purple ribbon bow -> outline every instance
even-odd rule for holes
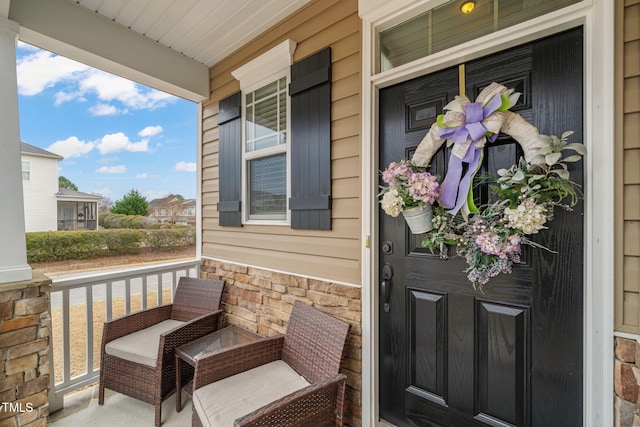
[[[444,139],[451,138],[455,144],[464,144],[471,138],[471,142],[463,158],[454,155],[450,156],[447,175],[441,186],[441,202],[443,206],[450,208],[449,213],[455,215],[466,202],[472,181],[482,157],[482,148],[476,148],[477,142],[489,132],[482,122],[489,116],[497,110],[503,103],[500,94],[493,97],[484,108],[481,102],[477,102],[464,104],[465,122],[461,126],[454,128],[439,128],[439,136]],[[493,143],[497,137],[497,132],[486,138]],[[462,177],[463,163],[467,163],[468,167],[464,177]]]

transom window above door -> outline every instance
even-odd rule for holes
[[[534,0],[530,1],[516,0],[452,0],[380,32],[379,37],[379,57],[378,72],[383,72],[480,37],[526,21],[579,2],[582,0]]]
[[[216,207],[219,214],[219,225],[225,227],[241,227],[246,224],[289,226],[293,229],[316,230],[332,230],[331,205],[331,105],[331,47],[326,47],[293,63],[296,42],[286,40],[231,73],[240,82],[240,90],[219,100],[217,121],[219,128],[219,200]]]

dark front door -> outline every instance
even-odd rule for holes
[[[521,262],[510,275],[500,275],[485,285],[484,294],[474,290],[463,271],[466,267],[464,260],[456,257],[443,260],[421,247],[421,236],[411,235],[401,216],[393,219],[380,211],[380,277],[392,275],[387,281],[388,307],[381,291],[379,313],[379,402],[381,418],[399,426],[582,426],[583,409],[583,209],[580,203],[572,212],[557,211],[554,220],[533,239],[558,253],[524,247]],[[545,134],[561,135],[566,129],[575,131],[570,142],[582,142],[582,38],[582,29],[567,32],[384,89],[380,93],[380,171],[397,159],[409,158],[443,107],[459,93],[460,74],[464,76],[467,95],[473,100],[483,87],[495,81],[523,93],[517,106],[512,109]],[[497,169],[514,165],[522,152],[516,141],[502,134],[496,142],[486,147],[482,173],[496,174]],[[432,161],[431,170],[443,177],[446,172],[448,152],[442,148]],[[582,183],[582,161],[571,169],[572,180]],[[487,189],[479,188],[477,198],[483,203],[491,197]]]

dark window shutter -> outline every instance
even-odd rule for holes
[[[241,92],[238,92],[220,101],[218,118],[219,132],[219,201],[217,205],[220,226],[242,226],[241,209],[241,191],[242,173],[241,163],[242,139],[241,106]]]
[[[331,137],[331,49],[327,48],[295,63],[291,67],[291,82],[288,90],[291,100],[291,197],[289,201],[289,207],[291,211],[291,227],[295,229],[331,230],[331,157],[330,153]]]

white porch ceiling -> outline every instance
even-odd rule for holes
[[[307,0],[50,0],[11,0],[8,18],[20,24],[20,39],[24,41],[84,63],[195,101],[207,99],[209,95],[208,69],[310,1]]]

